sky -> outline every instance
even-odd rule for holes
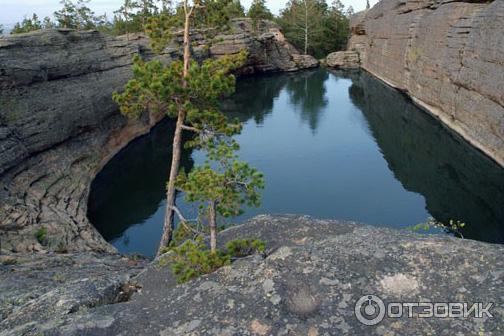
[[[22,20],[25,15],[29,16],[33,13],[37,13],[40,18],[47,16],[52,16],[52,13],[60,8],[59,0],[0,0],[0,24],[11,25]],[[98,15],[105,13],[110,17],[115,10],[120,7],[123,0],[91,0],[89,7]],[[274,14],[278,14],[280,10],[285,6],[288,0],[267,0],[267,5]],[[365,9],[366,4],[366,0],[342,0],[343,4],[347,7],[351,5],[356,12]],[[246,9],[250,6],[252,0],[240,0]],[[375,4],[379,0],[370,0],[371,5]],[[329,3],[333,0],[327,0]]]

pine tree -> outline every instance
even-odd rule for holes
[[[132,32],[131,26],[131,22],[134,14],[133,11],[139,6],[135,1],[131,0],[124,0],[123,4],[117,11],[113,12],[118,15],[115,20],[115,25],[117,28],[118,34],[126,34],[128,41],[129,39],[129,33]]]
[[[280,25],[287,39],[295,46],[306,54],[310,54],[319,57],[323,57],[331,52],[345,48],[349,33],[348,24],[348,20],[343,13],[344,6],[339,0],[335,0],[330,8],[324,0],[292,0],[287,3],[286,9],[282,10],[280,16],[277,21]]]
[[[21,23],[16,23],[14,27],[11,31],[10,34],[16,34],[25,33],[42,29],[43,27],[41,22],[38,18],[38,16],[34,13],[31,18],[29,18],[25,17]]]
[[[96,16],[94,12],[88,7],[90,0],[77,0],[76,4],[70,0],[61,0],[60,4],[64,7],[58,11],[54,12],[54,16],[59,27],[80,30],[88,30],[97,28],[105,23],[105,16]]]
[[[54,12],[54,15],[56,19],[58,26],[64,28],[77,28],[77,9],[75,5],[71,1],[67,0],[63,0],[59,3],[64,7],[58,11]]]
[[[209,159],[203,166],[197,167],[188,174],[181,173],[177,180],[177,187],[184,192],[186,201],[207,204],[199,209],[207,214],[210,232],[210,245],[212,253],[217,251],[217,215],[228,217],[241,215],[244,211],[241,205],[252,206],[258,206],[260,202],[260,189],[264,188],[264,176],[246,163],[240,161],[234,152],[239,146],[235,143],[228,143],[220,139],[216,141],[214,137],[212,146],[204,145],[209,153]]]
[[[229,1],[224,10],[226,11],[227,16],[231,19],[236,18],[240,18],[245,17],[245,13],[244,8],[241,4],[240,0],[231,0],[233,1]]]
[[[365,0],[367,1],[366,4],[366,10],[370,9],[370,4],[369,0]]]
[[[196,11],[201,9],[201,3],[184,0],[177,10],[184,16],[183,61],[175,61],[166,66],[158,60],[144,62],[136,55],[133,68],[134,78],[127,83],[124,92],[114,94],[113,98],[120,106],[122,113],[130,117],[137,118],[146,110],[163,112],[176,119],[176,125],[172,149],[172,160],[167,188],[167,203],[162,237],[158,254],[170,243],[174,227],[174,215],[178,216],[182,225],[187,225],[187,221],[175,203],[176,188],[186,190],[188,199],[206,203],[203,208],[209,222],[212,241],[216,240],[216,214],[226,215],[232,213],[239,205],[231,206],[232,201],[250,200],[250,204],[257,204],[257,198],[250,188],[246,189],[250,197],[238,197],[238,190],[230,189],[229,180],[222,177],[235,174],[236,182],[253,183],[253,189],[261,186],[257,173],[249,167],[241,164],[230,171],[223,169],[215,171],[207,164],[187,174],[179,172],[180,161],[184,130],[197,135],[185,145],[206,150],[209,161],[230,162],[235,165],[235,157],[231,155],[238,145],[230,138],[241,130],[241,124],[229,122],[219,110],[219,99],[234,92],[236,78],[230,73],[245,62],[247,56],[245,52],[215,60],[206,60],[201,65],[191,60],[191,47],[190,31]],[[146,31],[151,39],[154,51],[161,52],[172,37],[172,28],[178,24],[178,15],[162,14],[149,20]],[[215,243],[211,246],[215,253]]]
[[[265,2],[265,0],[253,0],[253,2],[247,13],[247,17],[251,18],[253,23],[254,30],[258,31],[258,26],[261,20],[273,20],[273,15],[270,10],[266,7]]]

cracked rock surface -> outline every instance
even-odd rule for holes
[[[237,237],[259,237],[267,242],[266,256],[253,256],[238,260],[231,265],[185,284],[177,286],[167,266],[161,267],[156,261],[133,279],[141,289],[129,301],[110,305],[99,305],[67,314],[55,315],[35,325],[29,324],[5,331],[0,335],[77,335],[407,335],[502,335],[504,331],[504,271],[504,247],[443,236],[428,236],[361,225],[354,223],[313,219],[309,217],[284,215],[280,216],[259,216],[243,225],[231,228],[221,233],[220,242]],[[367,326],[359,322],[354,315],[354,307],[357,300],[366,294],[374,294],[386,302],[473,302],[494,303],[490,311],[494,318],[477,319],[437,318],[386,318],[377,326]]]
[[[46,30],[0,38],[0,250],[18,253],[52,251],[58,250],[111,252],[115,251],[96,231],[87,218],[87,203],[90,185],[95,175],[111,157],[135,138],[148,132],[163,116],[159,115],[146,115],[136,121],[128,121],[121,115],[112,99],[112,92],[121,90],[131,76],[132,56],[137,53],[147,59],[153,58],[148,41],[143,35],[132,34],[128,37],[111,37],[95,31],[58,30]],[[193,53],[198,60],[236,53],[245,48],[249,53],[249,59],[242,73],[289,71],[318,66],[318,62],[312,58],[302,56],[286,41],[276,25],[268,21],[263,21],[257,34],[253,33],[250,20],[233,20],[231,29],[209,40],[203,32],[193,31]],[[180,36],[176,35],[174,40],[159,58],[166,62],[181,58]],[[41,228],[47,231],[45,239],[34,239]]]

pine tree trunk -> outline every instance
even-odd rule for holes
[[[176,198],[176,194],[175,181],[178,175],[182,148],[182,140],[183,126],[185,121],[186,113],[183,108],[179,108],[172,149],[172,160],[166,197],[167,201],[164,221],[163,232],[159,248],[157,254],[160,255],[163,248],[167,246],[171,242],[174,225],[174,209]],[[187,78],[189,69],[190,59],[190,18],[192,11],[189,11],[187,7],[187,1],[184,1],[185,14],[184,39],[184,62],[183,77]],[[184,79],[183,86],[187,85]]]
[[[176,194],[175,181],[178,174],[180,162],[182,146],[182,128],[185,118],[185,112],[181,109],[179,112],[177,120],[172,149],[172,160],[169,179],[166,196],[167,200],[164,222],[163,233],[157,255],[161,254],[163,248],[167,246],[171,242],[174,225],[174,214],[173,207],[175,206]]]
[[[216,253],[217,249],[217,231],[216,216],[215,201],[211,201],[209,202],[208,211],[209,220],[210,236],[210,243],[211,251],[212,253]]]

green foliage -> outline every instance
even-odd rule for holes
[[[87,30],[96,29],[106,23],[106,16],[96,16],[94,12],[87,6],[91,0],[79,0],[75,3],[70,0],[61,0],[60,4],[64,7],[58,11],[54,12],[54,16],[58,27],[75,29],[78,30]]]
[[[58,11],[54,12],[55,22],[52,21],[50,17],[45,17],[42,22],[41,22],[36,14],[33,14],[31,18],[26,18],[20,23],[16,23],[16,24],[10,34],[16,34],[39,30],[41,29],[60,28],[67,28],[79,30],[89,30],[96,29],[107,32],[112,31],[111,25],[108,21],[105,15],[97,16],[87,6],[90,0],[79,0],[75,3],[69,0],[63,0],[60,2],[63,7]]]
[[[287,39],[297,48],[316,57],[321,58],[334,51],[345,49],[350,33],[348,17],[343,14],[344,7],[339,0],[333,2],[333,4],[330,8],[324,0],[290,0],[287,4],[285,9],[281,11],[280,15],[277,21],[280,25]]]
[[[189,240],[178,246],[173,248],[172,262],[171,266],[172,270],[176,277],[178,283],[183,283],[201,275],[211,273],[223,266],[230,264],[231,260],[229,255],[221,252],[213,253],[208,249],[204,243],[203,238],[199,237],[195,241]]]
[[[236,18],[240,18],[245,17],[245,14],[244,7],[241,5],[240,0],[229,0],[231,1],[227,1],[227,5],[224,7],[224,11],[225,11],[227,16],[231,19]]]
[[[230,19],[238,17],[245,17],[244,9],[239,0],[205,0],[200,2],[205,9],[196,12],[195,21],[195,26],[202,26],[220,28],[227,26]]]
[[[230,19],[237,17],[244,17],[244,11],[239,0],[198,0],[199,7],[195,11],[192,20],[192,27],[196,28],[205,27],[221,28],[227,26]],[[174,16],[176,16],[178,21],[183,22],[185,18],[185,16],[182,3],[179,3],[175,10]]]
[[[261,240],[257,239],[252,240],[250,239],[236,239],[226,243],[227,254],[235,258],[239,258],[243,257],[257,253],[264,253],[265,249],[265,242]]]
[[[171,14],[171,1],[162,1],[160,10],[156,5],[156,2],[152,0],[140,0],[136,1],[130,0],[124,0],[122,6],[116,11],[113,13],[115,14],[112,25],[112,34],[119,35],[135,32],[140,32],[144,31],[150,19],[157,16],[166,16]]]
[[[199,236],[192,239],[188,240],[164,250],[164,252],[172,251],[169,257],[172,270],[176,278],[178,283],[184,283],[202,275],[211,273],[223,266],[230,264],[232,259],[240,258],[265,251],[265,242],[257,239],[241,239],[233,240],[228,242],[224,251],[218,251],[214,253],[205,245],[203,236]]]
[[[244,212],[243,205],[250,206],[259,206],[261,198],[259,190],[264,188],[264,176],[254,168],[251,167],[245,162],[238,161],[236,156],[233,151],[237,144],[229,145],[221,143],[214,149],[208,149],[209,157],[213,159],[213,162],[207,162],[203,166],[195,167],[189,174],[181,173],[178,177],[176,185],[178,189],[183,191],[186,202],[197,202],[201,204],[209,202],[214,203],[218,214],[224,217],[229,217],[241,215]]]
[[[172,37],[173,28],[183,27],[184,17],[180,1],[174,10],[171,0],[156,1],[152,0],[124,0],[120,8],[114,12],[113,18],[110,22],[105,15],[97,16],[89,7],[90,0],[61,0],[62,8],[54,13],[54,23],[48,16],[41,22],[35,13],[31,18],[26,18],[21,22],[16,24],[12,34],[23,33],[43,29],[60,27],[81,30],[88,30],[95,29],[109,34],[120,35],[145,31],[150,35],[157,36],[160,43],[160,33],[168,33],[161,38],[164,46]],[[199,2],[202,7],[196,10],[192,22],[192,27],[212,27],[221,29],[228,26],[230,19],[245,16],[243,7],[239,0],[200,0]],[[0,34],[2,34],[2,27],[0,27]]]
[[[208,234],[208,229],[202,228],[201,223],[197,222],[190,223],[186,222],[181,222],[176,228],[173,233],[173,236],[169,246],[164,247],[161,251],[161,253],[166,253],[170,251],[174,248],[179,246],[188,240],[192,240],[196,241],[199,237],[203,237]]]
[[[44,227],[40,227],[40,228],[36,230],[34,235],[37,241],[42,245],[46,245],[47,243],[47,229]]]
[[[160,53],[170,41],[173,37],[173,28],[182,24],[179,17],[168,13],[161,13],[160,15],[154,16],[149,18],[145,26],[145,32],[150,39],[151,47],[156,53]]]
[[[236,122],[231,122],[219,110],[219,99],[234,93],[236,80],[232,72],[245,64],[248,56],[245,51],[216,59],[208,59],[200,63],[190,60],[191,55],[185,49],[184,54],[184,62],[176,61],[166,65],[157,60],[145,62],[137,55],[134,60],[133,71],[133,79],[128,82],[123,93],[113,93],[113,98],[118,104],[122,113],[131,118],[137,118],[146,111],[163,112],[178,120],[174,141],[175,154],[184,140],[180,136],[183,130],[190,131],[196,134],[192,139],[186,142],[186,147],[194,147],[206,151],[207,159],[205,164],[188,173],[170,171],[178,174],[177,179],[168,181],[168,200],[171,200],[176,188],[185,192],[185,198],[190,202],[200,203],[200,215],[197,222],[201,222],[202,213],[208,215],[213,256],[216,251],[216,221],[217,215],[228,217],[243,213],[242,205],[257,206],[261,200],[258,190],[264,187],[264,176],[247,164],[239,161],[234,153],[240,147],[231,137],[241,131],[241,125]],[[188,8],[186,3],[180,3],[174,14],[169,12],[150,18],[146,26],[146,31],[156,52],[160,53],[172,38],[173,30],[183,15],[185,28],[189,29],[195,25],[220,25],[229,20],[224,10],[231,2],[226,0],[214,1],[197,1],[194,7]],[[168,203],[168,209],[176,213],[181,221],[183,228],[175,233],[175,240],[179,240],[178,235],[186,236],[192,230],[187,221],[173,203]],[[176,270],[184,280],[200,272],[181,267]],[[191,45],[189,30],[185,30],[184,43]],[[169,236],[166,230],[161,244],[169,245]],[[217,259],[210,259],[209,269],[219,263]],[[195,254],[199,258],[207,258],[205,251],[199,251],[203,254]],[[205,8],[204,13],[194,18],[195,13],[201,12],[201,5]],[[183,245],[171,244],[170,248],[181,249]],[[170,216],[164,226],[172,227]],[[232,5],[240,7],[239,2],[234,1]],[[194,252],[195,246],[189,246],[190,251]],[[202,21],[198,24],[190,20]],[[178,159],[174,153],[174,161]],[[180,252],[188,253],[187,249]]]
[[[25,33],[42,29],[44,28],[44,26],[35,13],[34,13],[31,18],[29,18],[25,17],[21,23],[16,23],[12,30],[10,34],[16,34]]]
[[[265,4],[265,0],[253,0],[252,4],[247,13],[247,17],[251,18],[252,20],[254,29],[256,30],[258,29],[258,25],[261,20],[273,20],[274,17],[270,10],[267,8]]]
[[[432,218],[428,218],[427,222],[414,225],[410,229],[415,232],[424,231],[428,231],[434,228],[439,229],[447,230],[457,235],[462,238],[464,238],[462,232],[461,232],[464,227],[466,227],[466,223],[456,220],[451,219],[448,223],[443,223]]]
[[[137,118],[145,111],[165,111],[169,117],[175,117],[181,108],[187,112],[187,121],[196,127],[203,127],[208,124],[224,120],[217,111],[219,98],[233,93],[235,86],[235,77],[229,73],[241,65],[246,57],[245,52],[240,54],[221,58],[217,60],[206,60],[201,65],[196,62],[191,62],[188,78],[184,79],[183,68],[183,63],[178,60],[166,65],[157,60],[145,62],[137,55],[134,60],[133,71],[134,78],[128,82],[123,93],[113,93],[113,98],[118,104],[123,114],[132,118]],[[221,125],[208,125],[215,128],[221,129]]]

